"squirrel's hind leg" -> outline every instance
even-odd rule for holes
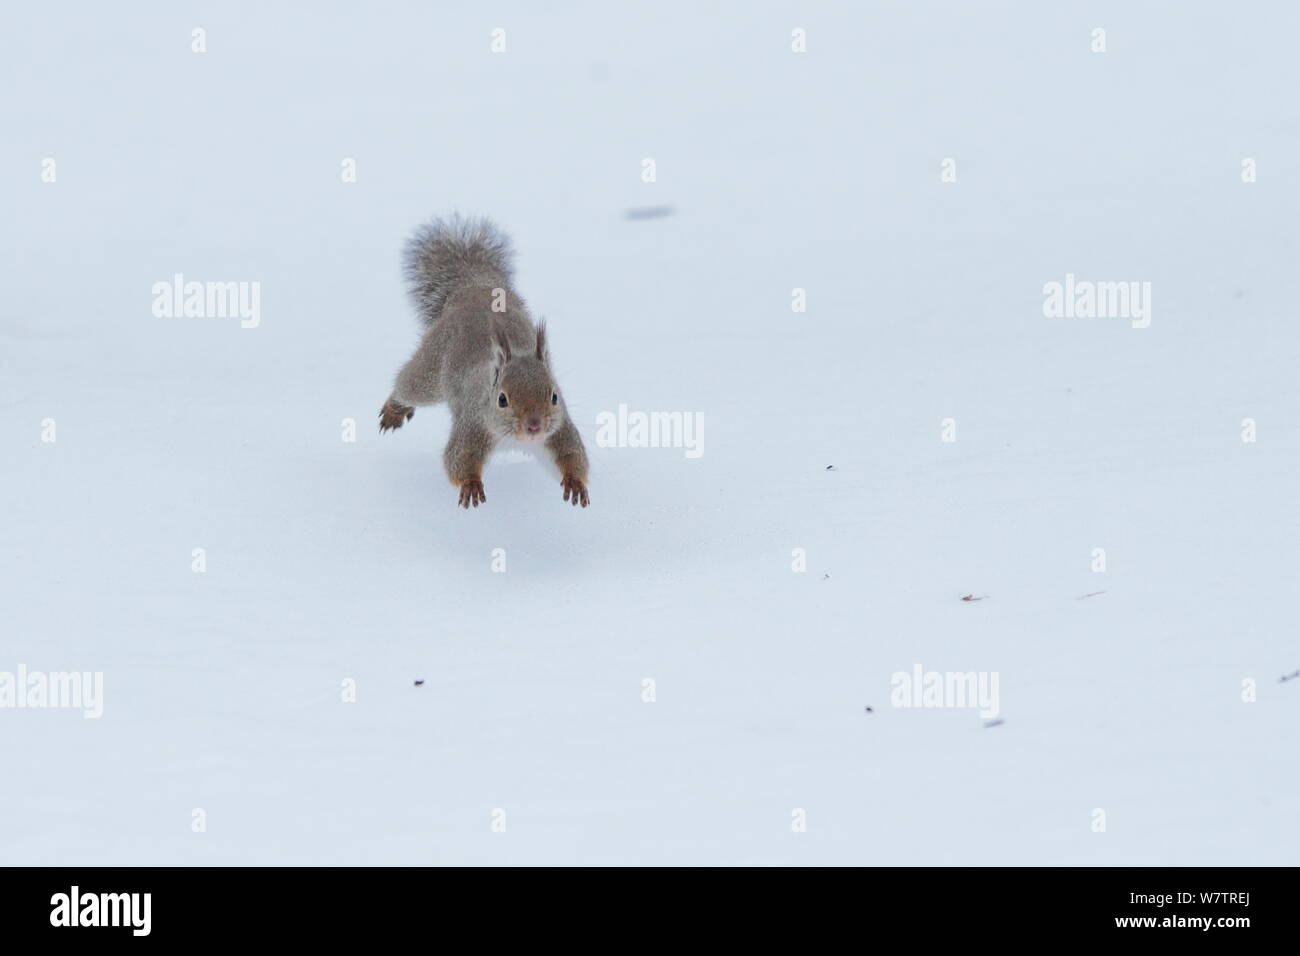
[[[398,428],[413,417],[415,407],[435,404],[444,400],[440,382],[441,350],[433,340],[433,334],[427,334],[414,354],[398,373],[394,390],[380,411],[380,432]]]

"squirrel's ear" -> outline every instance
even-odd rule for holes
[[[548,358],[546,346],[546,328],[545,319],[538,323],[536,339],[536,349],[535,354],[537,359],[545,362]]]
[[[500,325],[493,323],[492,328],[492,333],[498,352],[498,364],[503,364],[510,361],[512,357],[511,349],[508,337],[505,331]]]

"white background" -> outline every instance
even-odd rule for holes
[[[1288,3],[683,3],[601,4],[59,4],[11,7],[3,34],[3,247],[0,263],[0,669],[103,671],[104,717],[65,710],[0,710],[0,862],[29,864],[424,863],[1285,864],[1300,850],[1294,730],[1300,705],[1295,617],[1297,333],[1294,282],[1300,166],[1296,6]],[[398,434],[379,436],[373,420],[419,331],[399,276],[402,241],[428,215],[455,210],[494,217],[516,240],[520,291],[549,322],[562,385],[593,456],[591,509],[575,512],[533,462],[500,461],[487,472],[488,504],[463,513],[440,467],[447,413],[425,408]],[[890,674],[923,668],[998,672],[1003,724],[987,730],[974,710],[891,708]],[[179,272],[191,280],[261,282],[262,321],[154,318],[151,286]],[[1043,317],[1043,284],[1079,279],[1152,282],[1152,323]],[[703,413],[704,452],[594,447],[596,415],[618,407]],[[629,222],[625,209],[667,204],[673,217]],[[207,53],[191,53],[192,28],[207,29]],[[939,181],[943,158],[956,158],[958,182]],[[508,572],[491,573],[491,549],[506,549]],[[790,52],[793,28],[807,30],[807,54]],[[807,289],[807,312],[791,312],[791,289]],[[191,572],[192,549],[207,549],[207,573]],[[792,549],[806,549],[808,572],[791,573]],[[1258,183],[1240,181],[1245,157],[1258,161]],[[1242,419],[1258,421],[1258,442],[1242,443]]]

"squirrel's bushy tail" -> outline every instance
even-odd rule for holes
[[[411,295],[426,326],[430,326],[438,318],[447,299],[458,288],[469,286],[508,287],[513,275],[513,252],[508,237],[487,218],[466,218],[454,215],[434,219],[419,229],[407,244],[404,257],[404,268]]]

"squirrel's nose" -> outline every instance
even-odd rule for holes
[[[540,432],[542,424],[540,417],[532,417],[528,419],[526,426],[528,433],[533,434]]]

